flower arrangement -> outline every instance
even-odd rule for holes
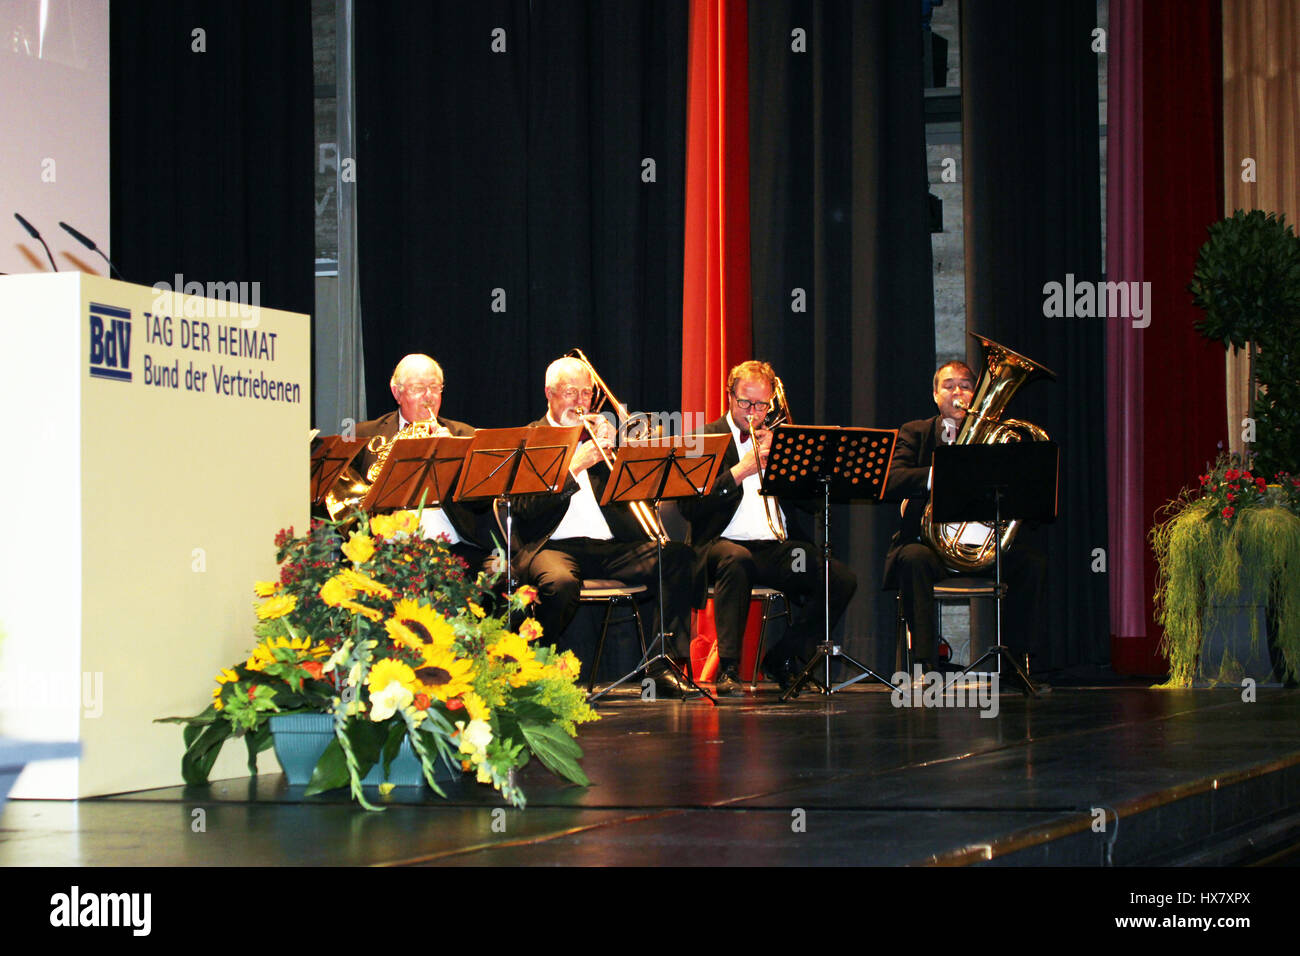
[[[279,581],[257,583],[257,642],[246,661],[220,671],[210,707],[194,717],[163,719],[185,725],[182,773],[187,784],[203,784],[227,738],[243,736],[253,774],[258,753],[272,745],[270,716],[291,713],[332,714],[334,737],[316,765],[307,794],[348,786],[361,806],[376,809],[366,798],[360,781],[377,763],[387,770],[405,738],[419,759],[425,780],[440,795],[434,764],[440,760],[449,770],[474,771],[477,781],[491,784],[513,805],[523,807],[525,798],[514,777],[531,755],[558,775],[581,785],[589,783],[580,767],[575,725],[597,719],[577,683],[580,663],[573,654],[537,645],[542,626],[529,617],[513,632],[508,617],[537,599],[535,590],[524,586],[511,593],[501,614],[490,614],[492,584],[502,570],[468,580],[462,563],[440,542],[419,535],[419,513],[404,512],[360,517],[357,523],[313,520],[308,535],[295,537],[291,528],[276,535]]]
[[[1242,594],[1259,595],[1268,606],[1287,678],[1300,674],[1300,477],[1278,472],[1271,483],[1236,456],[1221,455],[1200,479],[1198,490],[1187,489],[1163,509],[1169,516],[1152,530],[1151,539],[1157,561],[1156,619],[1164,631],[1161,649],[1170,661],[1170,684],[1189,687],[1198,673],[1203,635],[1214,626],[1216,608],[1239,599]],[[1258,640],[1257,622],[1252,618],[1252,640]]]

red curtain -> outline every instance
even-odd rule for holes
[[[1127,537],[1145,536],[1157,519],[1157,511],[1200,474],[1226,442],[1224,407],[1225,379],[1223,347],[1198,335],[1192,326],[1202,317],[1186,289],[1208,226],[1223,216],[1221,7],[1217,4],[1188,4],[1179,0],[1146,0],[1140,10],[1141,56],[1141,207],[1141,257],[1128,257],[1141,263],[1141,279],[1151,283],[1150,326],[1123,335],[1141,335],[1140,348],[1127,351],[1140,367],[1140,381],[1132,382],[1131,406],[1111,409],[1111,419],[1139,416],[1140,429],[1111,429],[1112,454],[1123,454],[1118,446],[1137,437],[1141,452],[1140,466],[1127,471],[1134,484],[1112,487],[1112,501],[1121,495],[1141,503],[1125,511]],[[1143,547],[1143,612],[1140,618],[1121,604],[1113,617],[1112,666],[1119,673],[1159,674],[1168,668],[1156,653],[1161,635],[1153,620],[1154,560],[1149,545]],[[1110,563],[1110,574],[1136,574],[1132,565]],[[1112,350],[1111,375],[1123,375]],[[1113,192],[1108,202],[1122,201],[1122,195]]]
[[[750,302],[747,29],[746,0],[691,0],[690,15],[682,352],[682,413],[704,412],[706,422],[717,418],[724,410],[722,395],[727,369],[751,356],[752,346]]]

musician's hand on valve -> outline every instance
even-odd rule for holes
[[[570,471],[576,475],[605,459],[601,449],[612,456],[616,432],[612,425],[604,417],[594,415],[586,417],[586,421],[592,431],[597,437],[598,441],[587,440],[580,444],[571,462]]]

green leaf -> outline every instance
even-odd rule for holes
[[[232,729],[228,722],[221,721],[209,725],[191,742],[182,758],[182,775],[185,782],[190,785],[201,785],[206,783],[211,769]]]
[[[346,761],[337,737],[331,741],[316,764],[311,778],[305,791],[305,795],[312,795],[349,785],[350,779]]]
[[[388,722],[377,724],[365,718],[355,718],[345,725],[344,730],[353,751],[357,764],[358,776],[363,778],[378,761],[381,757],[388,732]]]
[[[519,726],[531,752],[552,772],[582,786],[588,786],[590,782],[577,762],[583,756],[579,745],[561,729],[555,726],[521,721]]]
[[[248,767],[250,774],[257,775],[257,754],[271,747],[273,743],[272,735],[270,729],[269,720],[253,731],[246,734],[245,739],[248,756]]]

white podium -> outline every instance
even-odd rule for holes
[[[8,422],[4,432],[5,541],[0,549],[0,737],[80,742],[82,757],[30,765],[18,780],[11,798],[74,798],[180,784],[181,727],[153,722],[158,717],[199,713],[210,701],[214,675],[244,655],[254,643],[254,580],[276,577],[273,537],[280,527],[306,528],[310,405],[310,317],[196,295],[161,295],[150,288],[82,274],[0,276],[0,393]],[[213,779],[247,774],[243,741],[231,741],[212,772]]]

